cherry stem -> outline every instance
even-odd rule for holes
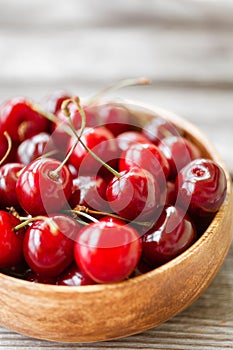
[[[84,111],[81,105],[78,97],[75,97],[75,98],[63,101],[62,108],[63,112],[68,118],[70,125],[70,127],[74,134],[77,139],[87,152],[90,153],[93,158],[100,163],[115,176],[118,178],[122,177],[120,176],[122,175],[106,163],[100,158],[87,146],[85,144],[82,140],[80,134],[83,135],[82,134],[86,124],[86,116]],[[82,124],[81,131],[79,135],[77,133],[75,129],[70,115],[69,104],[73,100],[76,104],[80,113],[80,115],[82,119]]]
[[[99,221],[93,217],[84,212],[77,210],[67,210],[64,212],[72,213],[85,217],[95,223],[98,223]]]
[[[7,140],[8,146],[7,145],[7,150],[5,154],[1,160],[0,163],[0,165],[6,160],[12,148],[12,140],[10,136],[7,131],[4,131],[4,135]]]
[[[131,222],[131,220],[125,218],[115,214],[111,213],[93,210],[88,208],[88,207],[80,205],[77,205],[74,209],[74,211],[83,212],[92,214],[101,215],[107,216],[122,220],[127,222]],[[152,224],[148,222],[134,222],[137,224],[143,226],[149,226]]]
[[[88,105],[93,105],[105,95],[108,93],[111,93],[117,90],[121,89],[125,87],[140,85],[148,85],[151,83],[149,79],[142,77],[141,78],[127,79],[121,80],[118,82],[108,87],[103,89],[100,91],[90,99]]]
[[[13,228],[14,231],[17,231],[26,226],[32,222],[42,220],[46,222],[49,226],[52,234],[55,235],[58,233],[56,232],[60,230],[59,229],[57,225],[52,218],[51,218],[44,216],[37,216],[26,220],[25,220],[24,216],[19,218],[26,221],[24,221],[18,225]]]

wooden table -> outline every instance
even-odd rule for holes
[[[26,95],[38,101],[44,96],[55,89],[64,89],[83,96],[94,94],[98,89],[122,78],[144,76],[151,78],[153,82],[149,87],[134,87],[120,92],[114,95],[154,104],[172,110],[196,124],[206,133],[216,146],[231,171],[233,171],[232,135],[233,131],[233,1],[155,0],[142,1],[119,0],[114,2],[88,0],[78,1],[73,0],[61,1],[0,0],[0,101],[15,95]],[[4,328],[0,328],[0,349],[44,349],[48,348],[61,349],[202,349],[233,349],[233,248],[229,254],[221,270],[209,288],[194,304],[182,313],[166,323],[145,333],[116,341],[94,344],[58,344],[35,340],[14,333]]]

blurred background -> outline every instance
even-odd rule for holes
[[[150,87],[136,87],[120,91],[117,95],[155,104],[171,110],[192,121],[203,129],[215,144],[230,168],[233,169],[233,160],[231,144],[233,129],[233,1],[189,0],[121,0],[115,1],[97,0],[85,0],[81,1],[71,0],[33,0],[0,0],[0,101],[16,95],[25,95],[38,101],[53,90],[62,89],[84,96],[93,94],[100,89],[122,78],[145,76],[154,81]]]

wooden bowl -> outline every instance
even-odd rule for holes
[[[135,118],[140,121],[144,121],[155,116],[160,116],[172,121],[184,130],[187,137],[193,141],[202,151],[203,155],[214,159],[224,168],[227,178],[227,198],[209,227],[197,242],[182,254],[168,263],[148,273],[117,284],[73,287],[36,284],[0,274],[0,285],[1,325],[23,334],[38,338],[62,342],[93,342],[113,339],[135,334],[156,326],[171,318],[189,306],[208,286],[224,261],[232,240],[232,208],[231,181],[225,166],[214,148],[200,131],[190,123],[172,114],[155,107],[150,107],[143,111],[143,106],[127,104]]]

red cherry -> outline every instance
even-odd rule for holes
[[[166,196],[165,205],[170,206],[171,206],[175,205],[177,196],[176,187],[174,182],[168,181],[167,180],[166,189]]]
[[[141,133],[136,131],[129,131],[122,133],[117,136],[116,139],[119,149],[123,151],[127,149],[129,146],[130,145],[134,143],[141,143],[139,144],[146,143],[146,144],[150,143],[149,139]]]
[[[107,128],[111,131],[114,136],[116,136],[126,131],[128,131],[131,125],[129,112],[128,111],[125,107],[119,105],[111,104],[107,104],[99,106],[97,110],[99,123]]]
[[[100,222],[104,221],[102,222],[108,223],[120,225],[122,226],[127,225],[127,223],[121,219],[109,216],[105,216],[103,217],[99,220]]]
[[[94,152],[99,158],[106,163],[110,164],[114,169],[117,163],[117,159],[119,155],[119,150],[115,139],[112,133],[107,129],[103,127],[98,127],[96,128],[85,128],[84,132],[82,136],[82,140],[86,146]],[[101,167],[102,170],[102,167],[98,161],[94,159],[92,155],[79,143],[75,148],[71,156],[70,155],[69,163],[73,165],[79,171],[79,175],[88,175],[92,174],[96,175]],[[76,140],[76,138],[71,138],[69,145],[69,150],[73,144]]]
[[[1,134],[3,135],[0,134],[0,160],[2,160],[6,153],[8,148],[8,143],[5,135]],[[5,160],[5,161],[1,163],[4,164],[11,162],[15,162],[16,160],[16,150],[17,144],[13,144],[9,154]]]
[[[167,159],[170,166],[170,174],[169,178],[174,180],[177,174],[177,172],[181,169],[192,160],[200,157],[200,152],[198,148],[190,141],[182,137],[171,136],[173,137],[166,137],[160,142],[158,146]]]
[[[161,199],[161,195],[159,187],[153,176],[146,170],[135,167],[128,171],[120,172],[121,178],[114,177],[107,187],[106,195],[110,206],[114,212],[124,218],[131,220],[137,219],[137,221],[153,218],[160,203]]]
[[[196,239],[196,235],[193,224],[190,220],[181,209],[171,206],[165,208],[155,226],[148,231],[142,238],[143,251],[142,255],[145,262],[154,267],[159,266],[171,260],[183,252],[194,243]]]
[[[75,179],[73,179],[73,183],[72,194],[69,200],[70,207],[73,208],[77,205],[82,205],[95,210],[102,211],[107,211],[109,208],[106,198],[106,191],[107,185],[105,181],[102,177],[96,176],[98,177],[92,176],[80,176]]]
[[[140,238],[136,230],[128,226],[124,226],[113,223],[105,222],[97,222],[89,225],[83,228],[78,234],[75,245],[75,258],[78,265],[89,277],[98,283],[110,283],[122,281],[132,273],[139,261],[141,254],[141,243]]]
[[[37,215],[55,212],[62,208],[69,198],[72,190],[72,176],[66,166],[63,166],[57,177],[52,175],[61,163],[54,159],[44,158],[35,160],[24,168],[19,177],[16,186],[16,192],[20,204],[25,211],[32,215]]]
[[[211,215],[217,211],[223,203],[226,196],[227,184],[226,177],[224,171],[218,164],[211,160],[203,159],[196,159],[191,162],[182,169],[177,176],[176,185],[178,196],[178,201],[185,209],[189,209],[190,214],[193,216],[207,216]]]
[[[0,134],[7,131],[11,138],[15,142],[21,142],[26,139],[33,136],[40,132],[47,131],[49,126],[49,121],[40,114],[32,109],[30,102],[25,99],[21,97],[17,97],[5,102],[0,108]]]
[[[72,265],[71,267],[67,269],[64,273],[57,278],[57,284],[60,285],[71,286],[75,286],[90,285],[97,284],[91,278],[82,271],[76,265]]]
[[[67,93],[63,91],[55,91],[50,95],[46,97],[44,105],[45,110],[51,113],[56,115],[61,109],[62,103],[66,100],[72,97]]]
[[[73,260],[74,241],[80,229],[79,225],[75,220],[70,217],[62,215],[54,215],[50,217],[57,226],[57,230],[53,232],[48,222],[49,221],[41,220],[36,221],[27,229],[24,240],[24,247],[23,245],[25,259],[31,269],[37,274],[43,276],[54,277],[60,274],[70,265]]]
[[[17,150],[17,160],[21,163],[25,164],[26,165],[30,163],[45,153],[55,150],[52,144],[51,140],[51,136],[47,133],[42,132],[22,142],[19,146]]]
[[[55,285],[57,280],[56,277],[48,277],[39,275],[34,272],[30,270],[25,274],[24,278],[25,280],[36,283],[48,284]]]
[[[137,166],[146,170],[150,172],[157,180],[161,184],[165,185],[167,178],[169,174],[169,166],[168,162],[161,151],[154,144],[148,144],[131,144],[122,154],[119,163],[119,171],[130,170],[133,166]]]
[[[0,207],[4,209],[8,207],[13,207],[17,210],[18,210],[22,209],[18,201],[18,198],[16,194],[16,185],[20,171],[24,168],[24,165],[19,163],[9,163],[0,167],[0,199],[1,197]]]
[[[179,136],[182,134],[181,130],[177,128],[177,126],[166,120],[161,118],[154,118],[148,122],[145,126],[142,131],[145,136],[152,142],[156,145],[164,138],[171,136]]]
[[[4,211],[0,211],[0,268],[10,267],[19,263],[23,260],[23,238],[25,231],[23,228],[17,231],[17,232],[13,229],[22,222],[11,214]]]

